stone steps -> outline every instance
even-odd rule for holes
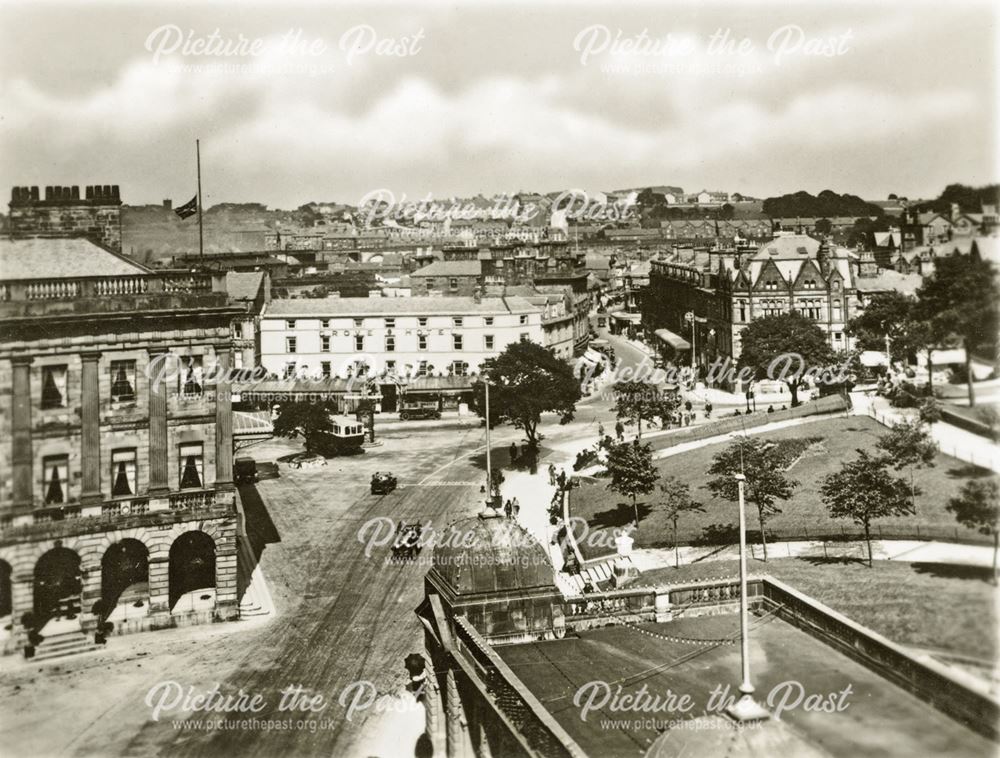
[[[42,642],[36,649],[32,660],[36,662],[46,661],[101,649],[101,645],[96,644],[93,640],[81,632],[66,632],[47,637]]]

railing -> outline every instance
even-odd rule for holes
[[[171,510],[178,510],[201,509],[211,507],[214,503],[214,490],[199,491],[171,494],[169,497],[169,506]]]
[[[106,503],[102,505],[102,516],[110,518],[125,516],[146,514],[149,510],[149,502],[147,498],[134,498],[130,499]]]
[[[213,291],[213,280],[211,275],[199,274],[133,274],[118,276],[63,278],[46,278],[0,282],[0,302],[48,301],[140,295],[150,293],[204,293]]]

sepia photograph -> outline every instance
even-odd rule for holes
[[[990,0],[288,0],[0,0],[0,343],[0,756],[19,758],[990,758],[1000,757],[1000,114],[1000,6]]]

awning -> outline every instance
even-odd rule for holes
[[[686,340],[680,336],[666,329],[659,329],[654,332],[655,336],[676,350],[691,350],[691,344]]]
[[[615,319],[632,323],[637,324],[641,322],[641,314],[635,313],[629,313],[621,311],[610,312],[610,316]]]

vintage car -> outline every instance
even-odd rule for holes
[[[404,524],[400,522],[397,527],[396,535],[392,548],[392,557],[397,560],[410,560],[415,559],[422,549],[422,545],[420,541],[423,531],[423,526],[419,523]]]
[[[441,413],[437,401],[431,400],[403,400],[400,407],[399,414],[401,420],[440,419]]]
[[[371,493],[381,495],[388,494],[397,488],[397,480],[395,476],[389,473],[377,472],[371,477],[370,489]]]
[[[233,463],[233,476],[235,484],[251,484],[258,481],[258,474],[255,459],[246,457],[237,457]]]

